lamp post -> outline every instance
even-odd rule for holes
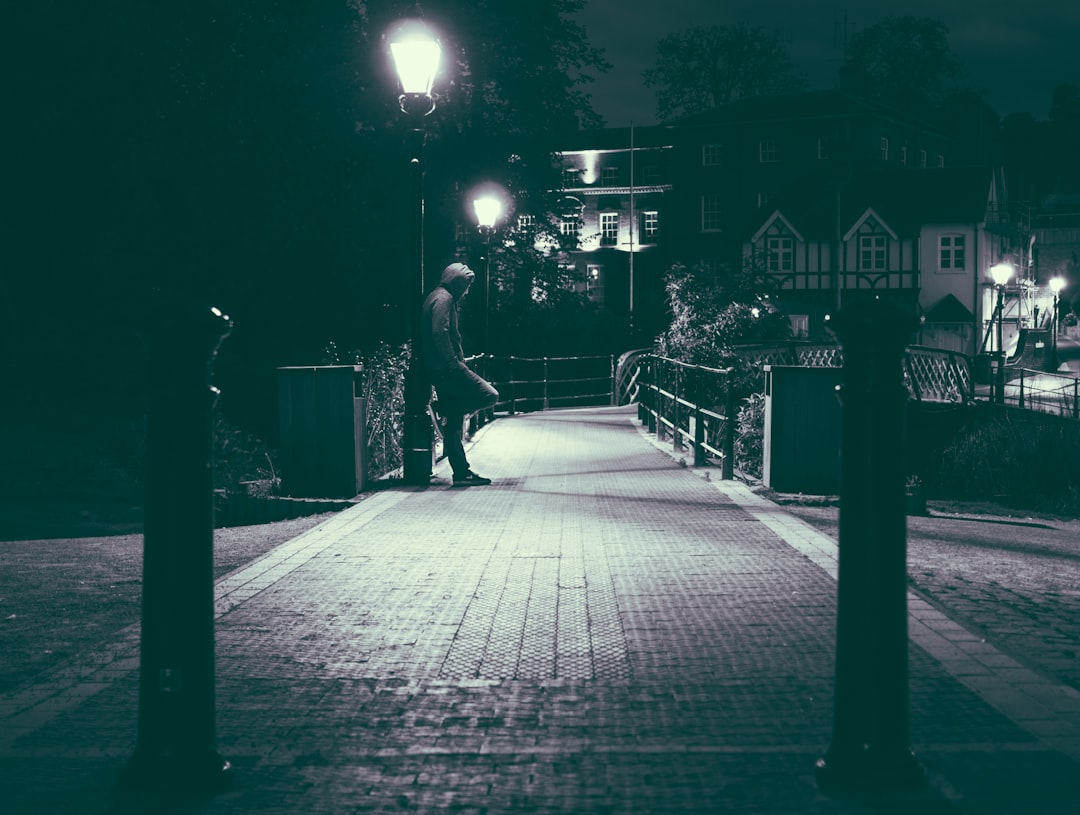
[[[1065,279],[1059,276],[1056,276],[1049,281],[1049,287],[1053,295],[1053,306],[1051,328],[1051,366],[1053,370],[1057,370],[1057,356],[1058,334],[1059,310],[1059,301],[1060,293],[1066,283]]]
[[[405,301],[410,329],[411,351],[404,384],[403,475],[406,483],[423,485],[430,481],[432,469],[432,431],[427,411],[430,400],[430,388],[423,370],[419,313],[425,291],[423,256],[424,195],[423,190],[423,158],[425,135],[423,121],[436,107],[432,91],[441,56],[441,46],[429,28],[421,21],[409,20],[398,25],[390,38],[390,50],[402,90],[399,100],[400,108],[407,118],[409,127],[405,142],[411,191],[408,278]]]
[[[996,347],[994,353],[994,357],[996,361],[994,402],[1004,403],[1005,371],[1005,355],[1003,343],[1003,321],[1004,289],[1013,274],[1013,268],[1010,264],[1002,262],[990,267],[990,274],[997,291],[997,295],[995,311],[996,321]]]
[[[498,195],[489,192],[480,195],[474,199],[473,203],[480,233],[484,240],[484,349],[485,353],[491,354],[490,331],[490,278],[491,262],[490,255],[492,235],[495,231],[497,223],[503,214],[504,208],[502,200]]]

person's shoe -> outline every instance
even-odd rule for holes
[[[478,475],[471,470],[461,475],[455,474],[453,478],[453,485],[456,487],[481,486],[490,485],[493,480]]]

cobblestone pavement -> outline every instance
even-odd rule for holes
[[[908,568],[911,587],[963,625],[1042,674],[1080,690],[1080,522],[1038,518],[977,516],[934,509],[930,517],[911,517],[908,521]],[[789,506],[785,508],[835,539],[838,510],[834,507]]]
[[[1071,813],[1080,811],[1080,693],[1031,671],[911,594],[911,742],[931,783],[926,791],[894,798],[829,797],[817,790],[812,770],[831,738],[836,552],[831,539],[738,484],[704,480],[649,444],[626,409],[552,412],[501,419],[483,430],[471,455],[478,470],[497,479],[492,487],[454,490],[445,484],[378,493],[216,583],[218,748],[236,767],[233,789],[201,804],[164,810],[202,813],[519,812],[562,813]],[[7,813],[107,812],[110,783],[132,755],[137,711],[137,628],[130,628],[0,699],[0,759]]]

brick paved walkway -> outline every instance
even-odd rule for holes
[[[898,799],[872,801],[824,796],[814,784],[813,764],[830,742],[836,558],[833,542],[740,485],[704,479],[650,444],[625,408],[524,415],[499,420],[482,431],[470,457],[479,471],[496,479],[492,487],[457,490],[441,486],[378,493],[217,583],[218,748],[237,768],[234,789],[191,810],[199,813],[520,812],[561,813],[1075,813],[1080,812],[1080,693],[1034,674],[915,598],[911,598],[911,742],[933,785],[927,792]],[[137,629],[132,629],[0,700],[0,757],[6,813],[107,812],[109,784],[133,752],[136,713]]]

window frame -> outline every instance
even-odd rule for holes
[[[786,274],[794,271],[794,238],[789,235],[768,236],[765,241],[766,259],[766,267],[769,273],[780,274]]]
[[[641,242],[655,243],[659,235],[659,210],[646,210],[641,212],[640,237]]]
[[[722,163],[723,143],[710,142],[712,143],[702,143],[702,166],[717,166]]]
[[[859,234],[858,259],[858,271],[881,272],[888,270],[888,240],[886,235],[878,233]]]
[[[723,231],[723,210],[724,196],[718,193],[704,193],[701,198],[701,231],[707,233],[714,233]]]
[[[777,163],[778,159],[777,154],[777,144],[775,139],[763,139],[759,141],[759,163]]]
[[[618,243],[620,220],[620,214],[617,212],[601,212],[599,216],[600,246],[616,246]]]
[[[962,233],[947,233],[938,236],[937,268],[940,273],[963,273],[967,271],[967,236]]]

